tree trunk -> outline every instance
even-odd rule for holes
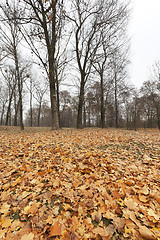
[[[37,126],[40,127],[40,122],[41,108],[41,104],[42,102],[40,100],[38,111],[38,115],[37,122]]]
[[[15,101],[15,111],[14,122],[14,126],[17,126],[18,124],[18,119],[17,121],[19,107],[19,101],[18,101],[17,105]]]
[[[7,112],[5,124],[7,126],[9,123],[9,119],[11,107],[12,99],[13,93],[13,89],[9,100],[9,102]]]
[[[77,123],[77,129],[82,129],[83,127],[82,119],[83,115],[83,111],[84,97],[84,84],[85,86],[84,82],[84,78],[82,75],[81,82],[80,92],[79,99],[78,108]]]
[[[59,125],[58,114],[56,98],[55,82],[55,68],[54,64],[53,57],[51,54],[49,57],[49,73],[50,89],[50,93],[51,107],[51,111],[52,121],[51,119],[52,130],[59,129]]]
[[[85,104],[84,102],[83,111],[83,115],[84,127],[86,127],[86,111]]]
[[[9,120],[11,107],[12,100],[13,94],[13,88],[10,93],[10,87],[9,89],[9,102],[7,110],[6,118],[5,125],[7,126],[9,124]]]
[[[32,91],[32,79],[30,79],[30,127],[32,127],[33,121],[33,117],[32,104],[32,94],[33,96]]]
[[[56,75],[56,85],[57,89],[56,87],[57,92],[56,90],[57,96],[57,107],[58,115],[59,127],[61,127],[60,124],[60,106],[59,93],[59,84],[58,79],[57,68],[55,69]]]
[[[5,103],[4,103],[2,108],[1,115],[1,125],[3,125],[3,119],[5,108]]]
[[[100,85],[101,91],[101,123],[100,124],[101,128],[104,128],[105,126],[105,116],[104,101],[104,93],[103,78],[103,73],[101,73],[101,81]]]
[[[18,84],[19,101],[19,106],[20,122],[20,130],[24,130],[23,119],[23,110],[22,95],[22,81],[20,77],[19,68],[19,66],[17,54],[16,44],[14,48],[14,53],[16,72],[16,76]]]
[[[117,75],[115,72],[115,125],[117,129],[119,127],[118,120],[118,106],[117,93]]]

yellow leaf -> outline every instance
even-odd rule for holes
[[[157,220],[158,221],[160,219],[160,215],[156,214],[152,209],[148,209],[148,215],[154,217],[156,221]]]
[[[125,226],[125,234],[129,234],[133,232],[132,231],[130,227],[126,225]]]
[[[31,207],[31,205],[30,207],[29,205],[25,207],[23,211],[24,214],[27,214]]]
[[[10,226],[12,222],[10,218],[7,218],[3,221],[2,225],[2,229],[3,227],[6,228]]]
[[[1,207],[1,208],[0,212],[4,214],[5,215],[7,215],[8,211],[9,211],[10,205],[6,204],[8,203],[6,201]]]

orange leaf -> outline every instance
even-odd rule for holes
[[[50,237],[53,236],[60,236],[61,234],[61,225],[59,223],[55,223],[54,225],[50,227]]]

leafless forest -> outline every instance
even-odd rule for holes
[[[124,127],[128,129],[147,128],[160,127],[160,101],[159,97],[160,93],[160,66],[159,62],[155,62],[151,70],[150,77],[138,90],[130,83],[128,67],[130,62],[130,42],[127,30],[129,20],[131,13],[130,2],[117,0],[66,0],[8,0],[4,1],[0,0],[0,22],[1,22],[0,33],[0,125],[19,126],[22,131],[25,126],[49,126],[53,129],[58,129],[61,127],[76,127],[80,129],[84,127]]]

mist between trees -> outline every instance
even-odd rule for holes
[[[158,62],[153,65],[150,79],[144,83],[141,89],[137,90],[129,82],[129,75],[128,71],[129,59],[129,41],[127,35],[127,29],[130,13],[130,5],[128,1],[112,0],[26,0],[0,0],[0,19],[1,23],[0,32],[0,46],[1,50],[0,61],[1,72],[0,83],[0,124],[19,126],[22,131],[25,126],[49,126],[53,129],[58,129],[61,127],[75,127],[79,128],[95,126],[100,127],[125,127],[129,129],[135,129],[138,127],[160,127],[160,101],[159,97],[160,85],[159,77],[160,69],[160,65]]]

